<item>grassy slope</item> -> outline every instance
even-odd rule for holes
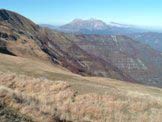
[[[103,122],[107,121],[114,122],[118,122],[122,121],[129,122],[155,122],[162,122],[162,89],[124,82],[106,78],[92,77],[83,77],[72,73],[68,71],[61,67],[52,65],[47,62],[42,62],[39,60],[35,60],[11,56],[0,54],[0,72],[6,72],[4,73],[0,73],[0,84],[6,87],[5,88],[1,87],[0,90],[0,96],[8,106],[17,110],[18,109],[20,113],[24,114],[32,118],[41,119],[37,121],[50,121],[45,120],[55,115],[56,119],[60,118],[64,120],[79,122],[79,121],[84,122]],[[8,71],[16,73],[17,75],[13,74],[7,73]],[[70,84],[71,87],[63,82],[62,81],[65,81]],[[24,74],[25,76],[17,76],[19,74]],[[76,94],[73,90],[77,91],[80,94]],[[32,77],[36,77],[40,79],[33,79]],[[53,82],[46,80],[47,78],[53,81]],[[26,75],[33,76],[28,78]],[[54,81],[60,81],[62,82],[56,82]],[[10,93],[6,94],[8,91]],[[6,99],[3,98],[5,96]],[[18,100],[14,98],[18,98]]]
[[[0,54],[0,71],[6,72],[11,71],[9,72],[14,72],[18,74],[23,74],[35,77],[47,78],[51,80],[60,80],[67,81],[80,93],[95,92],[104,93],[106,89],[102,88],[102,86],[97,84],[93,83],[87,79],[78,75],[72,73],[63,68],[58,66],[54,66],[50,64],[48,63],[50,62],[40,62],[39,60],[35,60],[15,57],[6,55]]]
[[[161,97],[157,97],[147,94],[131,93],[128,94],[119,89],[112,91],[107,89],[107,93],[100,95],[93,93],[79,95],[72,89],[68,83],[61,81],[52,81],[45,79],[28,77],[23,75],[17,75],[13,73],[0,73],[0,102],[5,104],[4,108],[11,108],[20,113],[27,116],[33,120],[37,122],[61,122],[61,120],[65,121],[74,122],[123,122],[121,121],[128,122],[155,122],[161,122],[162,118],[162,102]],[[20,115],[15,115],[16,119]],[[13,117],[11,116],[8,118],[13,119]],[[9,113],[5,112],[5,115]]]
[[[74,74],[63,68],[59,66],[53,65],[48,62],[42,62],[39,60],[35,60],[18,57],[11,56],[2,54],[0,54],[0,71],[7,72],[13,72],[18,74],[22,74],[38,78],[46,78],[52,80],[59,80],[66,81],[77,91],[82,94],[83,93],[95,92],[96,93],[104,93],[110,91],[110,90],[119,89],[123,91],[140,92],[153,95],[162,97],[162,89],[157,88],[153,87],[149,87],[137,84],[133,84],[126,82],[115,80],[107,78],[93,77],[84,77]]]

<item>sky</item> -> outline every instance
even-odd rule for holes
[[[69,22],[76,18],[87,19],[91,18],[100,19],[108,23],[112,21],[115,22],[125,24],[140,25],[145,26],[162,27],[162,0],[0,0],[0,8],[11,10],[19,13],[23,15],[32,20],[38,24],[46,24],[61,25]]]

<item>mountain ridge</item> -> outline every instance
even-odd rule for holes
[[[37,58],[40,60],[47,60],[55,64],[57,64],[66,68],[74,73],[85,75],[103,76],[108,77],[126,80],[127,81],[131,81],[130,77],[123,73],[117,68],[109,63],[106,62],[102,59],[98,58],[95,56],[89,54],[76,45],[73,41],[73,38],[67,38],[67,35],[65,34],[53,31],[46,28],[40,28],[40,27],[29,20],[16,13],[5,10],[6,16],[10,15],[7,19],[7,21],[1,21],[0,32],[1,32],[0,37],[1,35],[0,42],[0,50],[5,50],[5,52],[9,52],[16,56],[32,58]],[[15,39],[11,39],[10,36],[12,36],[16,37]],[[4,15],[4,11],[3,9],[0,13],[3,13],[3,17]],[[16,26],[16,25],[20,25],[21,26]],[[2,48],[2,44],[4,45]]]

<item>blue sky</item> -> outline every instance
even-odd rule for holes
[[[0,8],[8,9],[14,11],[15,11],[29,18],[35,22],[40,24],[41,23],[52,24],[56,25],[59,24],[63,24],[68,22],[76,18],[80,18],[84,19],[95,18],[100,19],[106,22],[108,22],[112,21],[121,23],[126,24],[142,25],[151,26],[157,26],[155,27],[161,26],[162,28],[162,0],[0,0]]]

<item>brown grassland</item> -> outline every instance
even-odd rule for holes
[[[85,77],[74,74],[56,65],[56,67],[48,62],[35,61],[35,60],[11,56],[0,54],[0,120],[3,122],[10,122],[6,119],[9,118],[11,122],[15,122],[19,121],[26,122],[63,122],[61,121],[70,122],[162,122],[162,89],[158,88],[145,86],[137,84],[133,84],[121,81],[106,78],[92,77]],[[2,113],[5,109],[6,114],[1,114]]]

